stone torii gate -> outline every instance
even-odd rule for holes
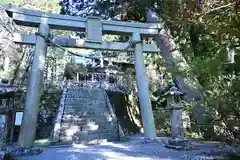
[[[19,139],[19,145],[26,147],[30,147],[35,136],[36,129],[34,127],[37,121],[37,115],[39,104],[45,58],[47,51],[47,46],[52,44],[47,42],[45,38],[50,36],[50,30],[54,29],[86,32],[86,40],[66,37],[54,37],[53,42],[64,47],[79,48],[94,49],[101,50],[122,51],[122,50],[134,52],[134,59],[135,63],[137,87],[144,130],[144,136],[147,138],[152,139],[156,137],[156,132],[150,99],[149,90],[149,83],[146,71],[144,60],[143,52],[152,53],[159,53],[159,50],[155,44],[146,44],[141,42],[141,37],[146,36],[148,37],[157,35],[163,27],[163,24],[115,21],[103,20],[97,17],[90,17],[84,18],[72,16],[48,13],[32,10],[18,8],[9,4],[5,6],[8,15],[17,25],[34,27],[38,27],[38,34],[28,35],[23,35],[16,33],[14,33],[13,41],[17,44],[30,45],[36,45],[36,48],[30,74],[30,81],[28,84],[27,94],[24,107],[25,107],[23,119],[23,123]],[[102,34],[123,35],[128,35],[133,37],[131,43],[113,42],[106,42],[102,41]]]

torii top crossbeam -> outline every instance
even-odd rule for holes
[[[41,22],[41,19],[46,19],[51,29],[56,29],[72,31],[84,31],[87,27],[87,18],[66,15],[47,13],[43,12],[34,10],[30,10],[26,9],[18,8],[10,4],[9,5],[5,5],[6,10],[9,16],[14,20],[16,24],[24,26],[37,27],[38,27]],[[138,32],[142,35],[155,35],[159,33],[159,28],[160,30],[162,28],[162,24],[158,24],[154,23],[153,24],[149,23],[129,22],[117,21],[101,20],[103,33],[112,34],[127,34],[131,35],[134,32]]]
[[[87,32],[87,38],[86,42],[82,42],[81,40],[67,37],[57,37],[54,41],[58,44],[65,47],[105,50],[119,51],[123,50],[127,47],[128,43],[116,42],[106,42],[102,41],[102,34],[125,35],[130,35],[133,33],[138,33],[142,36],[154,36],[159,34],[159,30],[163,28],[163,24],[151,23],[130,22],[116,21],[103,20],[99,18],[95,17],[87,17],[87,18],[65,15],[49,13],[33,10],[19,8],[9,4],[5,5],[6,11],[9,17],[11,17],[16,24],[18,25],[34,27],[38,27],[42,21],[47,22],[51,29],[55,29],[72,31]],[[17,43],[22,44],[35,45],[36,41],[36,35],[28,35],[26,36],[18,34],[14,34],[14,38],[13,41]],[[143,52],[158,53],[160,52],[156,45],[152,44],[143,44]],[[127,51],[133,51],[130,47]]]

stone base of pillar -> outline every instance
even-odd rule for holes
[[[146,144],[150,143],[161,144],[162,146],[163,142],[162,139],[160,137],[157,137],[153,138],[144,138],[143,141],[141,141],[142,144]]]
[[[168,144],[167,144],[164,146],[171,149],[182,150],[192,150],[196,148],[194,147],[189,139],[184,137],[179,137],[177,138],[172,138],[168,140]]]
[[[190,140],[184,137],[180,138],[173,138],[168,141],[170,145],[174,145],[179,146],[177,145],[182,146],[187,145],[190,141]]]

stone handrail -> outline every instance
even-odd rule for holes
[[[65,100],[67,91],[69,87],[69,83],[67,83],[65,87],[63,89],[62,96],[60,102],[60,104],[57,117],[56,122],[54,127],[53,138],[52,136],[54,142],[55,141],[57,142],[59,140],[60,132],[62,118],[65,106]]]
[[[120,136],[120,137],[124,137],[125,136],[122,128],[118,120],[117,119],[117,117],[113,109],[113,107],[108,96],[106,91],[104,90],[105,97],[107,105],[108,108],[113,119],[114,119],[117,120],[118,130],[120,131],[118,131]]]

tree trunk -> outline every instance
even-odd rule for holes
[[[26,67],[22,76],[19,81],[18,86],[19,87],[23,84],[25,79],[26,79],[27,75],[29,75],[29,70],[32,64],[34,53],[31,53],[29,57],[28,63]]]
[[[13,74],[13,77],[10,82],[11,85],[14,85],[15,80],[17,79],[18,75],[20,69],[24,58],[26,54],[26,51],[23,51],[22,55],[19,62],[16,67]]]
[[[198,120],[201,118],[201,108],[201,104],[203,104],[203,96],[204,94],[202,90],[202,86],[201,86],[196,78],[191,74],[189,65],[188,64],[182,54],[177,47],[174,41],[174,40],[164,28],[159,32],[159,35],[155,37],[157,44],[161,51],[161,56],[164,58],[166,67],[169,71],[173,73],[174,82],[177,86],[186,96],[185,95],[186,100],[188,100],[196,102],[197,104],[196,110],[194,112],[194,118]],[[147,14],[147,21],[151,23],[156,23],[163,22],[160,16],[152,9],[148,9]]]
[[[4,58],[3,67],[4,75],[6,76],[7,75],[9,70],[8,71],[9,68],[10,60],[8,55],[7,54]]]

